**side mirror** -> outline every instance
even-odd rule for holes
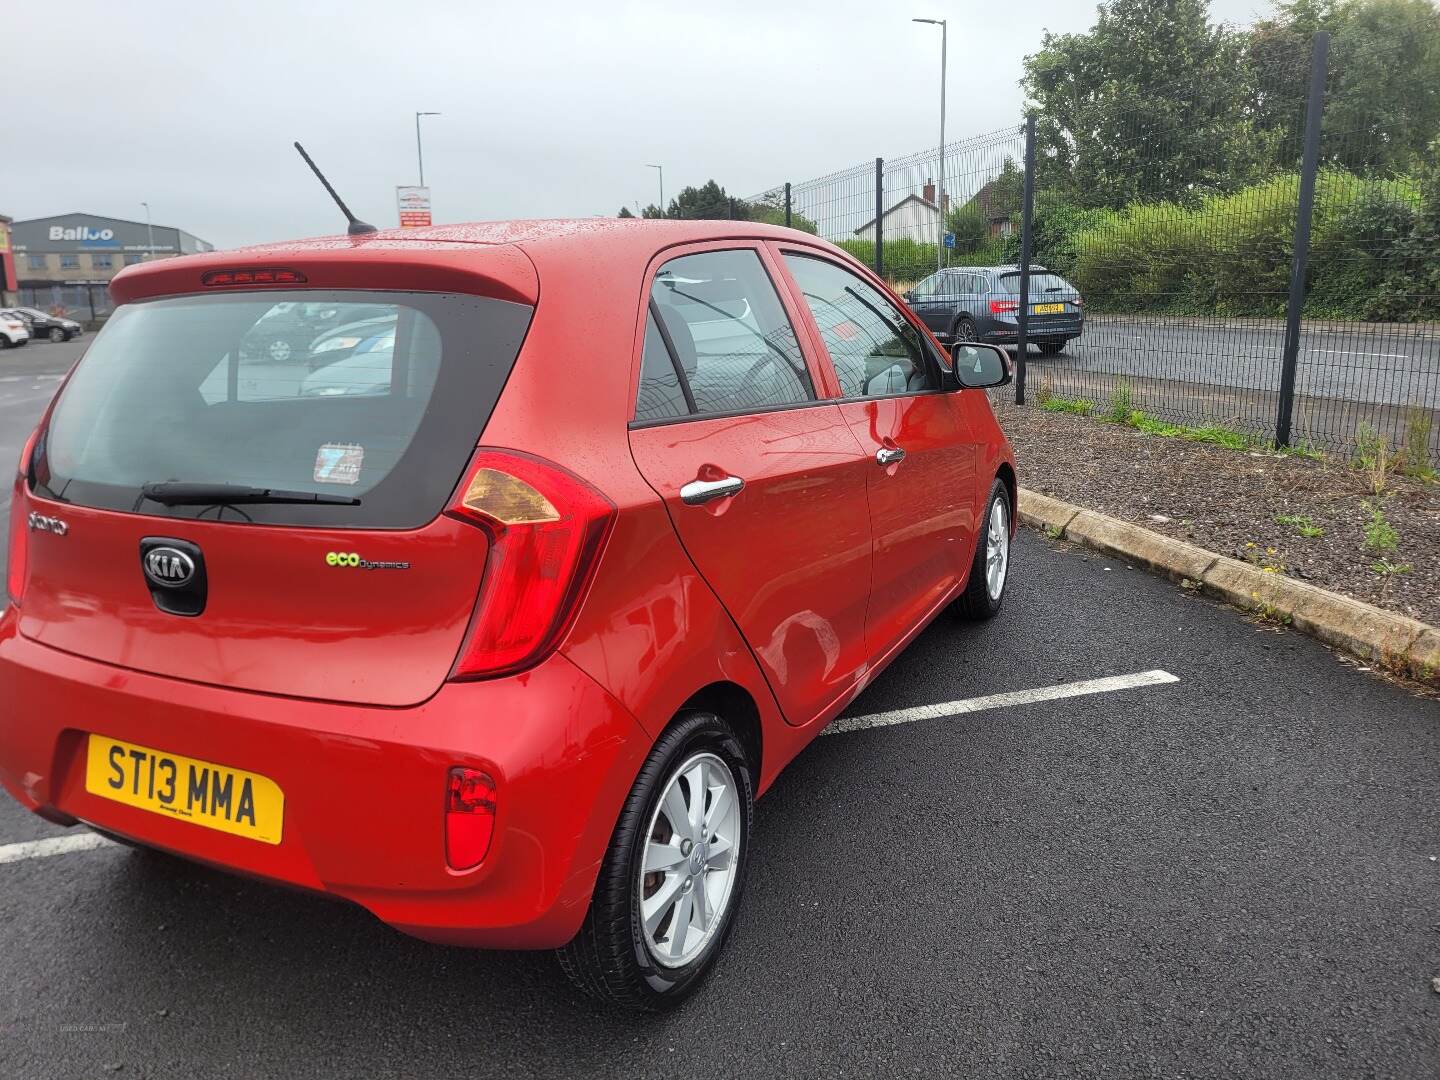
[[[952,369],[956,380],[961,388],[981,389],[1004,385],[1010,382],[1012,374],[1007,354],[999,347],[974,343],[956,343],[952,349]]]

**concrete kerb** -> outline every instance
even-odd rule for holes
[[[1022,523],[1141,566],[1180,582],[1193,582],[1205,592],[1240,608],[1287,624],[1349,654],[1428,683],[1440,684],[1440,629],[1333,592],[1156,533],[1133,524],[1022,488],[1019,495],[1019,516]]]

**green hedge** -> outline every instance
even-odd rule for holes
[[[1282,174],[1230,194],[1205,197],[1192,207],[1166,202],[1134,204],[1119,210],[1083,210],[1039,196],[1034,227],[1034,260],[1072,279],[1092,311],[1281,316],[1286,310],[1299,180],[1297,174]],[[1434,239],[1440,214],[1440,169],[1424,177],[1370,182],[1339,169],[1326,169],[1317,177],[1306,314],[1314,318],[1406,320],[1440,318],[1440,251]],[[1013,238],[1007,256],[1014,259],[1018,243]]]

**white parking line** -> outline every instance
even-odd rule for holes
[[[1004,693],[860,716],[843,717],[833,722],[824,734],[830,735],[914,722],[919,720],[945,718],[999,708],[1178,682],[1179,678],[1163,670],[1158,669],[1134,674],[1101,678],[1008,693]]]
[[[95,833],[84,832],[77,834],[0,846],[0,864],[4,864],[88,850],[106,846],[113,846],[113,842]]]
[[[991,695],[860,716],[843,717],[833,722],[823,734],[830,735],[914,722],[919,720],[944,718],[1000,708],[1178,682],[1179,678],[1163,670],[1157,669],[1133,674],[1100,678],[1019,691]],[[113,842],[95,833],[84,833],[0,846],[0,865],[110,846]]]

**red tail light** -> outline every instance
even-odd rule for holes
[[[15,479],[11,504],[6,590],[10,602],[18,606],[21,602],[26,576],[29,533],[26,518],[24,496],[31,454],[38,434],[32,433],[22,450]]]
[[[494,781],[488,774],[474,768],[458,766],[450,768],[448,776],[445,827],[446,862],[453,870],[466,870],[479,864],[487,854],[493,834],[496,809],[496,789]]]
[[[992,300],[989,304],[990,313],[995,314],[1014,313],[1018,311],[1019,304],[1017,300]]]
[[[530,667],[549,653],[566,630],[586,589],[617,512],[613,504],[586,482],[554,464],[516,451],[480,450],[472,460],[468,478],[447,515],[483,528],[492,540],[477,605],[451,677],[457,679],[493,677]]]

